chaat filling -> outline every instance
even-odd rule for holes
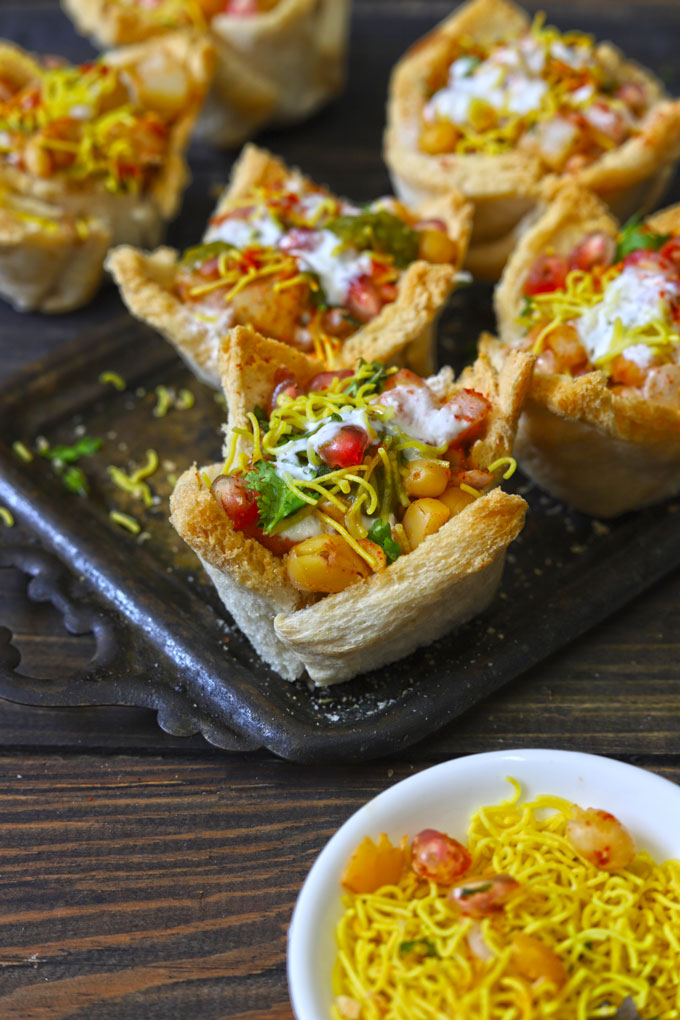
[[[115,5],[135,12],[142,22],[166,28],[192,27],[198,29],[205,29],[213,18],[219,15],[227,15],[235,17],[252,17],[269,12],[277,6],[280,0],[111,0]]]
[[[471,445],[486,432],[491,407],[485,395],[462,387],[442,401],[424,379],[405,369],[387,369],[378,363],[361,363],[358,369],[319,373],[304,389],[290,373],[280,369],[267,410],[256,408],[248,415],[249,427],[232,429],[224,470],[211,482],[211,491],[235,528],[285,559],[287,574],[293,585],[304,592],[333,593],[382,569],[416,547],[503,477],[509,477],[515,466],[511,457],[501,457],[486,468],[473,467],[470,458]]]
[[[0,186],[0,210],[9,215],[13,221],[20,224],[28,234],[66,236],[75,240],[85,241],[90,235],[95,222],[89,217],[73,215],[31,198],[12,193]]]
[[[104,59],[78,66],[33,66],[33,76],[20,82],[0,73],[0,161],[43,179],[58,176],[75,181],[94,180],[113,193],[140,193],[161,170],[166,157],[171,126],[192,98],[190,78],[182,67],[170,61],[162,51],[157,51],[133,68],[115,67]]]
[[[657,234],[634,218],[623,228],[617,238],[600,231],[589,235],[565,257],[554,254],[541,255],[534,263],[524,283],[525,302],[519,322],[527,331],[519,345],[536,353],[538,371],[576,376],[598,369],[606,374],[609,387],[617,393],[641,396],[680,410],[680,238]]]
[[[583,808],[555,796],[543,795],[522,804],[519,784],[511,778],[515,796],[501,803],[482,807],[471,817],[466,843],[430,827],[395,847],[384,833],[376,842],[368,836],[357,846],[342,875],[344,914],[336,928],[337,956],[333,976],[332,1020],[411,1020],[416,1017],[558,1020],[630,1019],[671,1020],[678,1008],[676,919],[680,905],[680,862],[674,859],[658,865],[646,852],[637,852],[632,836],[615,815],[598,808]]]
[[[234,201],[212,218],[204,245],[187,250],[181,261],[175,289],[182,300],[191,307],[193,316],[220,332],[233,325],[248,324],[261,333],[295,347],[332,366],[344,341],[396,299],[402,270],[419,258],[434,263],[455,263],[459,251],[442,220],[419,220],[393,198],[380,199],[362,209],[312,186],[293,175],[276,186],[255,189],[247,196]]]
[[[423,110],[419,145],[427,154],[460,153],[498,154],[517,148],[540,158],[551,170],[578,171],[634,136],[653,99],[643,84],[618,78],[599,56],[593,38],[580,32],[560,33],[556,28],[543,26],[543,17],[538,15],[527,34],[486,48],[470,39],[457,39],[450,63],[436,68],[429,79],[427,100]]]

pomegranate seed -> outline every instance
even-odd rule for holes
[[[568,269],[566,259],[557,256],[542,255],[534,263],[528,275],[524,285],[524,294],[529,295],[552,292],[564,288]]]
[[[341,380],[352,377],[354,373],[350,368],[346,370],[339,370],[322,372],[313,377],[308,388],[309,392],[315,392],[326,389],[330,386],[334,379],[339,379]]]
[[[479,435],[484,426],[490,410],[490,404],[486,397],[476,391],[469,389],[463,389],[454,394],[445,405],[452,409],[456,418],[461,419],[469,423],[467,428],[456,437],[456,445],[469,442]]]
[[[680,238],[672,238],[663,245],[659,251],[659,255],[667,260],[675,267],[676,271],[680,271]]]
[[[432,880],[441,884],[450,884],[465,873],[470,868],[471,858],[465,847],[456,840],[441,832],[431,829],[425,829],[415,836],[412,845],[412,868],[420,877]]]
[[[212,494],[230,519],[235,530],[243,530],[258,521],[258,510],[255,493],[247,487],[242,479],[236,476],[220,475],[213,482],[211,488]]]
[[[569,257],[570,268],[586,271],[590,271],[596,266],[608,266],[613,263],[616,249],[615,239],[607,233],[598,231],[587,235],[584,239],[571,253]]]
[[[368,434],[362,428],[347,425],[339,428],[333,438],[319,448],[319,454],[328,466],[332,468],[344,468],[357,465],[362,463],[369,440]]]
[[[289,396],[293,399],[301,395],[302,391],[294,377],[291,373],[284,369],[278,369],[275,375],[274,383],[275,383],[270,399],[268,408],[270,415],[277,406],[281,396]]]
[[[383,303],[376,287],[369,277],[364,276],[356,279],[350,285],[346,300],[346,306],[352,315],[361,322],[367,322],[374,318],[380,311]]]
[[[340,308],[330,308],[324,312],[323,324],[325,331],[331,335],[342,338],[347,336],[354,331],[355,326],[347,317],[344,311]]]

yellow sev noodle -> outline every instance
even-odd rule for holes
[[[604,301],[606,288],[622,273],[622,264],[618,263],[600,272],[570,271],[567,275],[564,288],[531,296],[531,309],[527,315],[520,316],[518,322],[534,328],[535,334],[532,350],[534,354],[540,354],[551,334],[565,324],[573,324],[589,308]],[[643,325],[624,327],[621,318],[615,318],[608,350],[594,361],[595,366],[606,372],[611,372],[611,362],[629,347],[639,344],[645,344],[659,354],[664,349],[680,342],[680,334],[668,313],[665,319],[653,318]]]
[[[349,894],[344,897],[345,913],[336,930],[338,954],[333,975],[334,994],[353,1000],[361,1007],[356,1020],[555,1020],[586,1020],[612,1016],[625,997],[632,996],[644,1020],[670,1020],[680,1017],[680,860],[658,865],[642,851],[628,867],[610,873],[594,866],[578,855],[564,835],[572,804],[556,797],[542,796],[521,805],[519,785],[511,779],[516,794],[508,801],[480,809],[471,819],[467,845],[473,861],[467,876],[512,875],[522,887],[501,912],[479,922],[463,917],[447,903],[447,889],[420,878],[405,868],[397,885],[385,886],[371,894]],[[529,934],[551,948],[564,963],[569,978],[559,992],[548,982],[531,982],[514,967],[510,946],[517,933]],[[482,935],[493,955],[488,961],[479,960],[469,949],[468,934]],[[426,956],[400,951],[400,944],[425,939],[438,955]],[[336,1001],[332,1020],[346,1020]]]

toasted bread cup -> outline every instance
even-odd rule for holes
[[[144,114],[156,116],[167,132],[162,158],[141,186],[133,186],[127,181],[119,185],[113,155],[109,174],[104,180],[98,168],[73,174],[56,167],[39,166],[33,171],[31,161],[16,162],[0,161],[0,183],[13,192],[41,201],[62,210],[66,216],[96,218],[109,230],[111,244],[130,243],[152,245],[160,241],[165,223],[176,214],[188,176],[184,152],[212,75],[214,54],[208,41],[181,33],[173,33],[156,40],[119,50],[104,56],[101,63],[119,73],[129,95],[119,109],[128,108],[131,102]],[[39,62],[12,44],[1,43],[0,51],[3,72],[9,67],[18,90],[39,81],[44,71]]]
[[[619,144],[614,144],[587,165],[565,168],[547,159],[526,131],[513,148],[491,154],[481,151],[447,151],[430,155],[419,147],[420,127],[434,69],[447,68],[457,44],[478,45],[485,51],[499,43],[514,40],[528,33],[531,23],[523,10],[508,0],[469,0],[407,52],[394,69],[390,89],[384,151],[396,192],[405,202],[416,203],[455,188],[461,190],[475,205],[474,227],[466,265],[476,276],[496,280],[514,246],[524,218],[532,214],[543,178],[554,170],[597,193],[622,220],[640,208],[651,209],[661,195],[680,153],[680,101],[670,100],[661,84],[650,72],[629,61],[610,43],[595,46],[594,55],[614,81],[625,83],[643,95],[646,105],[635,124],[635,131]]]
[[[333,368],[353,365],[359,357],[394,364],[405,364],[421,374],[432,372],[436,321],[454,285],[457,272],[464,256],[471,222],[471,208],[459,194],[451,193],[426,204],[418,210],[417,218],[442,220],[455,251],[454,262],[434,263],[418,258],[399,273],[396,298],[383,306],[379,313],[350,336],[333,355]],[[119,286],[124,300],[132,314],[153,326],[171,342],[201,380],[217,388],[220,384],[219,351],[225,328],[221,322],[206,321],[198,306],[180,299],[176,289],[179,265],[178,253],[166,247],[147,254],[129,247],[121,247],[110,254],[106,264]],[[234,168],[231,181],[218,203],[211,222],[258,190],[277,187],[287,180],[298,188],[311,188],[321,196],[329,193],[263,150],[248,144]],[[209,224],[203,241],[210,243],[216,238],[215,227]],[[319,371],[319,357],[310,358],[313,372]]]
[[[285,561],[235,527],[203,481],[204,470],[211,479],[221,472],[221,464],[199,471],[194,468],[181,475],[171,499],[171,522],[201,560],[227,608],[260,655],[288,681],[307,674],[316,685],[334,684],[395,660],[432,641],[482,611],[492,599],[500,582],[506,548],[522,528],[526,505],[520,497],[495,489],[479,497],[416,547],[383,570],[354,583],[339,593],[321,596],[298,590],[289,580]],[[229,412],[227,447],[233,430],[248,423],[247,413],[256,405],[266,406],[282,367],[306,385],[314,373],[308,360],[290,348],[238,327],[223,345],[220,361]],[[491,405],[487,431],[471,448],[471,462],[482,466],[509,453],[520,408],[530,379],[531,359],[523,354],[507,361],[498,377],[483,356],[455,383],[450,369],[444,369],[429,382],[443,400],[463,386],[485,394]]]
[[[35,199],[0,191],[0,297],[12,304],[18,311],[39,311],[47,313],[62,313],[80,307],[89,301],[99,286],[103,271],[103,261],[110,242],[110,233],[104,224],[97,220],[68,217],[59,209]]]
[[[204,34],[217,51],[217,65],[213,88],[197,128],[198,137],[222,146],[237,146],[266,124],[284,124],[306,118],[341,90],[343,84],[350,0],[279,0],[266,9],[248,16],[214,12],[220,5],[206,0],[166,0],[153,7],[117,0],[63,0],[63,6],[80,31],[104,46],[126,45],[162,35],[169,26],[191,28]]]
[[[552,495],[587,513],[608,518],[659,501],[680,491],[680,410],[658,402],[629,387],[613,386],[605,371],[597,369],[575,376],[543,370],[539,359],[518,429],[515,449],[523,470]],[[483,348],[498,369],[507,354],[525,343],[526,332],[518,321],[524,298],[524,284],[536,259],[547,251],[558,257],[565,256],[592,234],[617,236],[619,225],[599,198],[570,183],[550,194],[533,226],[524,234],[507,265],[495,295],[500,340],[487,339]],[[647,225],[659,234],[680,234],[680,204],[648,218]]]

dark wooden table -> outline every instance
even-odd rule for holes
[[[291,1017],[285,978],[286,929],[297,892],[312,861],[331,834],[361,803],[408,774],[455,755],[515,747],[558,747],[606,754],[641,765],[680,783],[680,677],[677,636],[680,632],[680,574],[676,572],[614,617],[425,742],[392,759],[342,766],[294,766],[265,753],[220,753],[199,738],[171,738],[159,730],[152,712],[130,709],[31,709],[0,702],[0,1017],[5,1020],[281,1020]],[[365,199],[388,189],[379,149],[386,71],[406,43],[447,13],[451,5],[443,0],[356,0],[349,90],[341,101],[304,127],[265,136],[263,142],[346,194]],[[675,0],[600,0],[545,3],[549,16],[562,27],[586,27],[613,39],[680,89],[680,11]],[[26,675],[62,677],[89,659],[91,639],[69,637],[52,607],[27,601],[25,576],[8,569],[0,571],[0,623],[13,631]],[[115,291],[107,288],[87,310],[51,320],[0,309],[0,380],[121,309]],[[27,45],[80,57],[90,52],[50,0],[0,2],[0,33]],[[169,238],[180,246],[194,241],[212,202],[210,188],[227,177],[231,156],[192,151],[195,182]]]

